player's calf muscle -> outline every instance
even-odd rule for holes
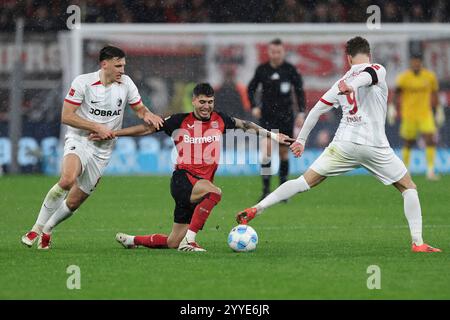
[[[167,242],[167,246],[170,248],[178,248],[179,245],[182,239],[183,238],[177,239],[172,238],[172,239],[169,237]]]

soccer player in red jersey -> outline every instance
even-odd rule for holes
[[[243,129],[244,131],[253,130],[254,133],[269,137],[282,144],[289,145],[293,139],[281,133],[277,134],[270,132],[251,122],[231,117],[223,113],[214,111],[214,89],[207,83],[200,83],[194,88],[192,102],[194,109],[192,113],[185,113],[175,114],[165,119],[163,126],[157,130],[153,125],[143,124],[115,131],[114,136],[137,136],[150,134],[158,131],[162,131],[171,136],[176,146],[178,154],[174,172],[171,179],[171,194],[175,201],[174,222],[170,235],[157,234],[138,236],[133,236],[122,233],[116,234],[116,240],[127,248],[133,248],[137,246],[145,246],[151,248],[176,248],[180,251],[207,251],[196,243],[196,234],[202,229],[212,210],[221,201],[221,190],[212,182],[219,163],[221,146],[221,138],[227,129]],[[96,135],[92,135],[91,139],[97,139]]]

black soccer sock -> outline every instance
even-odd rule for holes
[[[287,160],[280,160],[279,176],[280,180],[280,185],[287,181],[288,171],[289,173],[289,161]]]
[[[261,169],[263,173],[268,173],[270,174],[262,174],[263,186],[263,193],[266,194],[270,193],[270,181],[271,177],[270,172],[271,168],[271,162],[267,162],[269,163],[263,164],[261,165]]]

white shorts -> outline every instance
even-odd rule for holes
[[[333,141],[315,161],[310,168],[322,176],[334,176],[339,175],[360,167],[364,167],[379,180],[386,185],[392,184],[398,181],[407,173],[407,169],[403,162],[399,158],[390,147],[376,147],[357,144],[345,141]]]
[[[102,175],[104,170],[108,164],[109,160],[101,159],[95,156],[95,150],[86,145],[83,141],[70,137],[65,139],[64,153],[64,157],[69,154],[74,154],[78,156],[81,162],[82,168],[81,174],[77,178],[77,182],[78,186],[83,192],[87,194],[91,194],[95,189]]]

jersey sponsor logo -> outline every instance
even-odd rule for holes
[[[72,96],[73,97],[75,93],[75,89],[71,88],[69,92],[69,96]]]
[[[280,75],[276,72],[272,74],[270,78],[272,79],[270,80],[278,80],[280,79]]]
[[[199,137],[190,137],[190,136],[186,134],[183,136],[183,140],[185,143],[196,144],[210,143],[213,142],[220,141],[220,135],[207,136]]]
[[[362,116],[354,115],[352,116],[346,116],[346,121],[349,123],[358,123],[362,121]]]
[[[89,112],[91,114],[98,116],[109,116],[107,117],[113,116],[117,116],[121,114],[121,109],[118,109],[114,111],[110,110],[104,110],[91,108]]]

